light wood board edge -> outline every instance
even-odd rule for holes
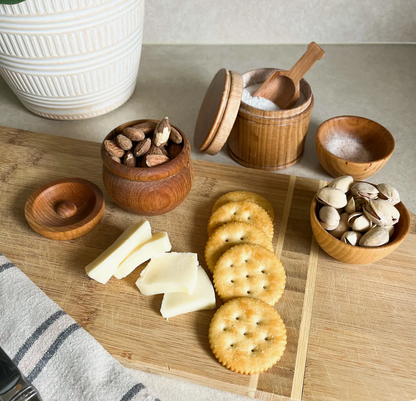
[[[319,246],[312,234],[312,238],[308,266],[307,279],[305,288],[305,292],[303,304],[301,322],[299,331],[299,335],[294,374],[292,385],[291,398],[297,400],[301,400],[302,398],[307,355],[308,345],[311,323],[313,304],[315,289],[319,252]],[[319,181],[319,188],[324,187],[328,183],[325,181]]]
[[[280,259],[283,247],[289,216],[293,197],[294,187],[295,189],[296,176],[290,176],[285,203],[283,214],[276,245],[275,250],[276,256]],[[253,398],[259,395],[257,388],[259,378],[259,374],[253,374],[250,378],[248,396]]]

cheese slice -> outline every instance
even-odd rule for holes
[[[176,253],[172,252],[159,255],[151,259],[147,266],[142,272],[136,284],[142,294],[147,296],[164,293],[179,292],[190,294],[194,291],[197,280],[197,273],[198,265],[197,254],[193,253]]]
[[[183,314],[200,310],[213,309],[216,307],[216,300],[214,288],[207,274],[203,268],[199,266],[196,286],[194,291],[192,294],[178,293],[168,293],[164,295],[160,312],[164,318],[168,318]]]
[[[136,248],[119,266],[115,272],[114,275],[117,279],[121,279],[133,272],[135,268],[158,254],[162,254],[171,250],[171,246],[167,232],[158,232],[153,235],[151,239]]]
[[[137,246],[147,241],[151,238],[151,228],[149,222],[145,220],[137,224],[132,225],[125,230],[116,241],[91,263],[85,267],[87,275],[93,279],[103,284],[107,283],[120,264]]]

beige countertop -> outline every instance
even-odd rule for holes
[[[322,45],[327,54],[324,59],[315,65],[306,77],[312,88],[315,98],[304,156],[297,164],[278,173],[330,180],[330,176],[320,167],[315,150],[314,138],[317,127],[328,118],[340,115],[357,115],[367,117],[385,126],[395,138],[396,148],[390,160],[382,170],[370,179],[373,183],[387,182],[393,184],[400,192],[405,205],[415,214],[416,200],[412,195],[416,182],[416,114],[414,110],[416,87],[416,46],[410,45]],[[290,68],[306,49],[305,45],[242,45],[236,46],[148,45],[143,47],[142,57],[136,90],[130,100],[118,109],[104,116],[82,121],[54,121],[39,117],[26,110],[0,77],[0,125],[50,134],[100,142],[111,129],[126,121],[142,118],[160,118],[167,116],[188,135],[193,145],[193,132],[200,105],[208,85],[218,69],[223,67],[241,73],[257,68],[266,67]],[[155,388],[161,400],[242,400],[246,398],[204,387],[142,372],[134,372],[151,388]],[[236,164],[224,149],[214,157],[203,154],[193,149],[191,157],[232,165]],[[306,387],[305,399],[315,399]],[[346,399],[341,393],[339,397],[330,399]]]

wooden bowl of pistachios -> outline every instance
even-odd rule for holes
[[[316,240],[322,249],[328,254],[341,262],[353,264],[368,264],[382,259],[395,250],[402,242],[410,230],[410,217],[406,208],[400,200],[399,192],[389,184],[373,184],[361,181],[356,181],[350,176],[341,176],[332,181],[325,187],[318,191],[311,204],[310,215],[312,230]]]

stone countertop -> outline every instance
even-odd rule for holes
[[[356,115],[366,117],[376,121],[387,128],[395,138],[396,148],[392,156],[383,169],[370,179],[376,183],[387,182],[397,187],[405,204],[412,212],[416,214],[416,199],[410,195],[416,183],[416,136],[414,132],[416,125],[416,114],[414,110],[416,87],[416,46],[411,44],[373,45],[322,45],[327,55],[307,73],[306,78],[311,85],[315,98],[315,104],[313,109],[303,157],[297,164],[278,173],[328,180],[332,179],[321,167],[317,158],[314,141],[315,132],[321,123],[331,117],[342,115]],[[193,145],[193,133],[199,109],[206,90],[217,70],[223,67],[241,73],[261,67],[274,67],[289,69],[306,49],[305,45],[144,45],[143,49],[137,87],[129,101],[115,111],[93,119],[77,121],[55,121],[39,117],[26,110],[0,77],[0,125],[80,139],[100,142],[111,129],[126,121],[143,118],[159,119],[166,116],[184,131]],[[236,164],[230,157],[225,148],[215,157],[203,154],[193,148],[191,157],[226,164]]]
[[[314,141],[315,133],[319,125],[328,118],[341,115],[355,115],[367,117],[385,126],[395,137],[396,149],[385,167],[370,179],[373,183],[389,182],[400,191],[404,204],[416,214],[416,199],[411,196],[416,183],[416,114],[414,110],[416,87],[416,46],[410,45],[323,45],[326,54],[324,59],[315,65],[306,77],[312,88],[315,98],[315,104],[312,114],[303,157],[297,164],[278,173],[328,180],[332,179],[320,166],[316,154]],[[193,144],[193,131],[200,106],[206,90],[217,70],[223,67],[241,73],[263,67],[290,68],[306,49],[306,45],[197,45],[144,45],[136,90],[128,102],[113,112],[90,120],[74,121],[54,121],[39,117],[26,110],[0,77],[0,126],[10,127],[98,142],[113,128],[126,121],[143,118],[159,119],[166,116],[184,131]],[[142,372],[135,372],[148,387],[156,389],[160,399],[179,400],[188,399],[211,400],[242,400],[247,398],[196,385]],[[225,149],[214,157],[200,153],[193,148],[191,157],[219,163],[235,165]]]

